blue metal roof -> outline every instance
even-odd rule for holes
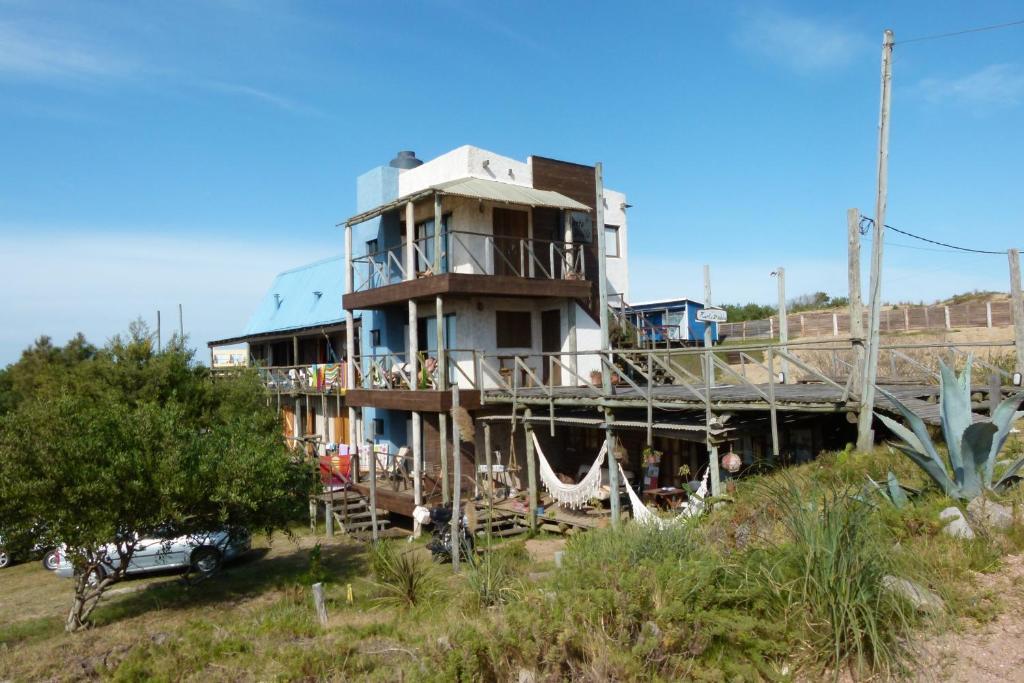
[[[247,336],[342,322],[344,318],[342,299],[344,284],[344,262],[342,256],[336,256],[283,272],[279,274],[251,317],[242,336]]]
[[[701,302],[683,297],[685,298],[659,300],[627,305],[626,309],[627,311],[672,308],[680,306],[684,306],[688,303],[693,305],[698,308],[703,308],[704,304]]]

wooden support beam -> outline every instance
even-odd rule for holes
[[[526,408],[523,413],[523,426],[525,438],[528,481],[528,501],[527,522],[531,531],[537,531],[537,509],[539,502],[536,455],[532,435],[533,429],[530,420],[532,416],[532,409]]]
[[[452,557],[453,571],[458,574],[460,557],[462,550],[462,536],[460,529],[463,514],[461,507],[461,460],[460,453],[461,449],[460,440],[461,436],[459,422],[453,415],[452,423],[453,441],[453,470],[454,484],[452,488],[452,517],[451,521]],[[459,388],[456,383],[452,388],[452,412],[460,410]]]
[[[491,427],[490,423],[485,421],[483,424],[483,436],[486,461],[487,475],[487,482],[486,493],[488,506],[486,524],[486,532],[488,540],[490,542],[492,528],[493,506],[493,466],[492,443]]]
[[[1008,249],[1008,256],[1010,271],[1011,306],[1016,350],[1017,372],[1024,373],[1024,295],[1022,295],[1021,278],[1021,271],[1019,249]]]

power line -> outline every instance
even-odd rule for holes
[[[966,34],[993,30],[1016,26],[1020,25],[1024,25],[1024,19],[998,24],[962,30],[953,32],[923,36],[906,40],[899,41],[893,44],[897,45],[934,40],[962,35]]]
[[[949,249],[963,252],[996,255],[1006,255],[1006,250],[1000,251],[983,250],[957,246],[928,238],[905,231],[886,224],[884,227],[900,234],[929,243],[948,248]],[[866,234],[869,227],[874,225],[874,219],[866,216],[861,216],[860,227],[860,231],[862,235]]]

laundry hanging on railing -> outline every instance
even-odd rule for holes
[[[646,525],[651,524],[662,530],[674,525],[688,518],[696,516],[702,512],[704,507],[704,500],[707,496],[708,491],[709,469],[706,470],[701,484],[696,492],[678,508],[679,512],[677,516],[667,519],[658,516],[646,506],[630,485],[620,464],[619,471],[626,488],[633,514],[633,519],[640,524]]]
[[[538,458],[540,475],[544,487],[557,502],[572,508],[579,508],[598,495],[602,484],[601,470],[604,463],[607,451],[607,444],[602,445],[597,457],[587,474],[578,484],[568,485],[560,481],[545,457],[535,433],[531,433]]]

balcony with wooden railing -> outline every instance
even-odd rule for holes
[[[590,294],[583,245],[571,242],[497,236],[489,234],[453,230],[442,233],[440,245],[436,245],[434,236],[417,239],[412,245],[414,273],[409,273],[405,243],[353,258],[353,292],[345,295],[342,305],[349,310],[374,308],[393,304],[410,299],[426,299],[440,294],[586,298]]]

